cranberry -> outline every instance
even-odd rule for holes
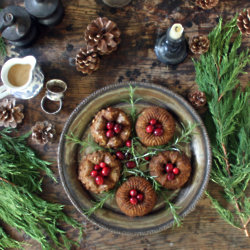
[[[174,168],[172,163],[167,163],[165,167],[165,169],[167,173],[171,173],[173,171],[173,167]]]
[[[97,185],[102,185],[104,183],[104,179],[102,175],[101,177],[100,175],[96,177],[95,181]]]
[[[163,129],[161,128],[156,128],[154,131],[154,135],[157,136],[161,136],[163,133]]]
[[[109,138],[113,137],[114,135],[114,131],[113,130],[109,130],[106,132],[106,136]]]
[[[95,165],[94,168],[94,170],[98,171],[102,168],[98,165]]]
[[[151,125],[148,125],[146,128],[146,132],[148,133],[152,133],[154,129],[155,128]]]
[[[137,196],[137,191],[135,189],[131,189],[130,192],[130,196],[134,197]]]
[[[101,168],[107,167],[106,163],[104,162],[102,162],[99,164]]]
[[[176,175],[178,175],[180,170],[179,171],[179,167],[178,169],[177,167],[173,169],[173,173]]]
[[[99,173],[95,170],[93,170],[92,172],[91,170],[91,175],[92,177],[96,177],[98,174]]]
[[[102,171],[101,172],[103,176],[108,176],[110,174],[111,170],[109,167],[103,167]]]
[[[172,173],[168,173],[167,178],[169,181],[173,180],[175,177],[176,176]]]
[[[122,128],[123,127],[119,124],[115,124],[114,128],[114,132],[118,134],[121,132]]]
[[[157,120],[155,119],[151,119],[150,122],[151,125],[155,125],[157,122]]]
[[[126,164],[127,168],[131,168],[129,169],[134,168],[136,167],[136,163],[133,161],[128,161]]]
[[[155,125],[155,128],[162,128],[162,124],[158,123]]]
[[[109,122],[106,124],[106,128],[109,130],[112,130],[113,129],[115,125],[114,122]]]
[[[144,198],[143,193],[142,195],[141,193],[136,196],[136,197],[138,201],[142,202]]]
[[[150,161],[150,156],[146,156],[143,158],[147,161]]]
[[[135,205],[139,202],[138,201],[136,197],[131,197],[130,199],[130,203],[134,205]]]
[[[122,160],[126,159],[125,158],[124,154],[120,151],[119,151],[115,153],[117,154],[116,155],[118,159]]]
[[[127,140],[126,143],[126,145],[127,147],[131,147],[132,144],[131,140]]]

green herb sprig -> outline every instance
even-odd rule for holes
[[[242,37],[237,28],[237,16],[223,26],[221,18],[215,29],[209,34],[210,48],[208,52],[201,56],[199,60],[194,60],[194,64],[196,72],[196,81],[201,91],[205,92],[210,112],[205,119],[205,123],[208,130],[212,146],[213,156],[213,166],[211,176],[211,180],[223,188],[223,195],[228,204],[223,205],[210,194],[207,194],[216,210],[225,221],[244,232],[249,237],[247,226],[250,220],[250,200],[247,196],[246,191],[250,178],[250,135],[249,131],[250,125],[250,109],[249,102],[250,90],[248,86],[243,92],[240,87],[239,74],[245,73],[244,69],[250,60],[249,50],[245,49],[238,51],[241,45]]]
[[[0,55],[4,57],[5,57],[7,53],[6,49],[6,45],[3,38],[1,36],[0,39]],[[0,9],[0,13],[2,10],[3,9]]]
[[[9,225],[15,227],[18,231],[22,231],[40,243],[43,249],[52,249],[53,246],[57,247],[65,247],[69,250],[71,245],[76,243],[67,238],[66,233],[59,227],[62,221],[80,230],[80,236],[82,233],[82,228],[80,224],[64,214],[62,205],[50,203],[37,196],[42,190],[41,186],[42,180],[40,171],[44,171],[51,179],[55,180],[49,167],[49,163],[38,158],[34,151],[27,145],[26,141],[30,133],[17,137],[12,135],[15,130],[6,128],[0,131],[0,220]],[[0,225],[0,249],[5,249],[11,247],[22,248],[23,244],[14,240],[5,233],[3,228]],[[62,240],[58,241],[60,237]]]

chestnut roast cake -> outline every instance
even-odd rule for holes
[[[92,122],[91,129],[91,133],[95,141],[101,146],[108,148],[117,148],[122,146],[129,138],[131,134],[131,124],[130,120],[124,111],[117,108],[109,107],[98,112]]]
[[[98,151],[87,155],[82,158],[78,171],[78,177],[86,189],[98,194],[104,191],[107,191],[114,188],[120,177],[121,168],[121,164],[119,160],[117,160],[115,156],[112,155],[108,152]]]
[[[151,212],[153,208],[155,205],[157,198],[156,194],[150,182],[149,182],[145,179],[141,177],[131,177],[121,185],[118,189],[116,193],[116,201],[118,206],[123,213],[131,217],[139,216],[143,216]]]
[[[166,110],[162,108],[158,107],[148,107],[143,110],[139,116],[136,123],[136,131],[137,135],[142,143],[146,146],[156,146],[163,145],[170,141],[172,138],[174,134],[175,130],[175,121],[171,114]]]
[[[149,165],[149,168],[151,176],[156,176],[156,180],[163,186],[168,189],[177,189],[183,186],[188,180],[190,176],[191,172],[191,166],[189,158],[184,154],[186,153],[175,151],[164,151],[153,157],[152,158]]]

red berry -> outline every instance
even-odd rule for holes
[[[113,137],[114,135],[114,131],[113,130],[109,130],[106,132],[106,136],[109,138]]]
[[[98,174],[99,173],[95,170],[93,170],[92,172],[91,170],[91,175],[92,177],[96,177]]]
[[[98,165],[95,165],[94,168],[94,170],[98,171],[102,168]]]
[[[180,170],[178,170],[180,169],[176,167],[173,169],[173,173],[176,175],[178,175]]]
[[[136,163],[133,161],[128,161],[126,164],[127,168],[131,168],[129,169],[134,168],[136,167]]]
[[[157,120],[155,119],[151,119],[150,122],[151,125],[155,125],[157,122]]]
[[[175,177],[176,176],[172,173],[168,173],[167,178],[169,181],[173,180]]]
[[[110,174],[111,170],[109,167],[103,167],[102,171],[101,172],[103,176],[108,176]]]
[[[154,131],[154,135],[157,136],[161,136],[163,133],[163,129],[161,128],[156,128]]]
[[[130,192],[130,196],[134,197],[137,196],[137,191],[135,189],[131,189]]]
[[[171,173],[173,171],[173,167],[174,168],[172,163],[167,163],[165,167],[165,169],[167,173]]]
[[[119,124],[115,124],[114,128],[114,132],[118,134],[121,132],[122,128],[123,127]]]
[[[122,160],[126,159],[125,158],[124,154],[120,151],[119,151],[115,153],[117,154],[116,155],[118,159]]]
[[[142,202],[144,198],[143,193],[142,195],[141,193],[136,196],[136,197],[138,201]]]
[[[162,124],[158,123],[155,125],[155,128],[162,128]]]
[[[113,123],[115,122],[109,122],[106,124],[106,128],[109,130],[112,130],[113,129],[115,124]]]
[[[135,205],[139,202],[138,201],[136,197],[131,197],[130,199],[130,203],[134,205]]]
[[[104,179],[102,175],[101,177],[100,175],[96,177],[95,181],[97,185],[102,185],[104,183]]]
[[[99,164],[101,168],[107,167],[106,163],[104,162],[102,162]]]
[[[147,161],[150,161],[150,156],[146,156],[143,158]]]
[[[155,128],[151,125],[148,125],[146,128],[146,132],[148,133],[152,133],[154,129]]]
[[[127,147],[131,147],[132,144],[131,140],[127,140],[126,143],[126,145]]]

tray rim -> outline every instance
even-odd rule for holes
[[[137,235],[148,235],[162,231],[172,227],[175,221],[172,219],[161,225],[149,230],[145,231],[138,231],[123,229],[125,230],[117,229],[104,223],[101,223],[95,220],[96,217],[94,213],[89,217],[85,215],[79,207],[76,201],[71,197],[69,188],[67,187],[64,175],[62,170],[63,160],[63,148],[65,145],[65,135],[74,119],[78,115],[78,111],[87,104],[94,100],[98,96],[112,90],[131,86],[136,87],[136,86],[141,87],[153,88],[159,91],[167,92],[170,96],[176,99],[182,103],[192,114],[198,122],[205,140],[207,156],[206,168],[204,176],[204,180],[199,190],[194,198],[192,203],[179,215],[183,218],[194,210],[198,202],[201,198],[209,182],[212,162],[212,156],[210,140],[205,126],[201,118],[195,109],[180,95],[167,88],[155,83],[130,81],[128,82],[121,82],[108,85],[101,88],[93,92],[88,96],[82,100],[72,112],[68,118],[64,126],[60,136],[59,145],[58,143],[57,159],[59,174],[61,181],[62,185],[67,196],[73,205],[82,216],[95,225],[102,228],[110,231],[114,233],[130,235],[132,234]]]

